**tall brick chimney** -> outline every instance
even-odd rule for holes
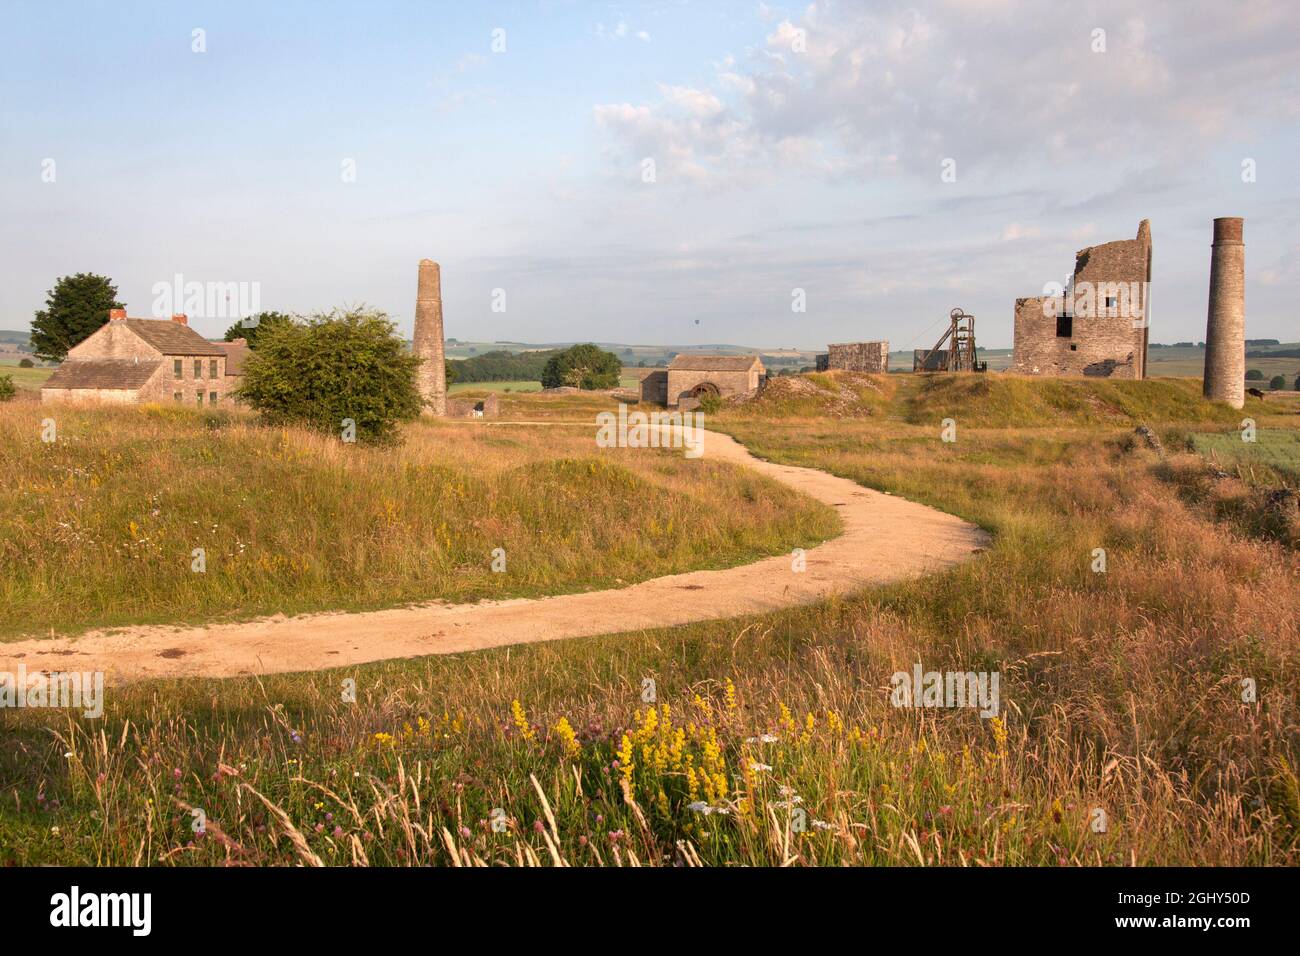
[[[1208,307],[1203,392],[1207,399],[1223,401],[1238,409],[1244,406],[1245,392],[1245,331],[1243,219],[1238,217],[1222,217],[1214,220]]]
[[[430,259],[421,259],[418,269],[417,298],[413,338],[413,353],[423,360],[417,372],[417,387],[424,403],[423,414],[446,416],[446,391],[444,334],[439,265]]]
[[[170,317],[172,321],[182,325],[188,325],[188,319],[186,314],[174,314]]]
[[[127,317],[127,310],[123,308],[124,309],[110,309],[109,314],[109,321],[124,321]]]

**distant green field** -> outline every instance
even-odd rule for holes
[[[1300,432],[1286,430],[1260,429],[1256,434],[1254,442],[1244,442],[1239,431],[1224,433],[1196,433],[1191,436],[1197,451],[1225,463],[1246,465],[1255,464],[1266,465],[1295,477],[1300,477]]]
[[[7,375],[11,377],[15,385],[21,388],[39,389],[42,383],[53,374],[54,368],[20,368],[15,365],[0,366],[0,375]]]
[[[465,392],[502,392],[506,391],[517,392],[533,392],[540,391],[542,387],[540,382],[534,381],[496,381],[494,382],[473,382],[455,383],[449,387],[449,394],[455,394]]]

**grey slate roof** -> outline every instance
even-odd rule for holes
[[[137,361],[133,359],[92,359],[66,361],[42,384],[42,388],[63,389],[120,389],[131,390],[141,388],[162,363],[158,361]]]
[[[761,361],[758,355],[725,355],[694,353],[679,353],[667,367],[672,370],[727,371],[748,371]]]
[[[146,342],[166,355],[199,356],[221,356],[227,353],[220,345],[208,341],[187,325],[170,320],[126,318],[122,323]]]
[[[249,347],[246,343],[232,342],[219,343],[226,355],[225,371],[226,377],[242,375],[243,364],[249,353]]]

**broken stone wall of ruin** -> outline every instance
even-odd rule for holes
[[[875,373],[888,372],[888,341],[873,341],[868,342],[829,344],[824,368],[818,356],[818,370],[835,369],[860,372]]]

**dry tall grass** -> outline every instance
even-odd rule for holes
[[[102,723],[45,711],[8,714],[0,757],[0,860],[19,862],[262,864],[606,864],[1295,865],[1300,862],[1300,700],[1300,557],[1265,529],[1242,526],[1180,490],[1169,471],[1196,465],[1182,458],[1163,464],[1116,429],[963,429],[955,446],[938,442],[938,430],[899,421],[737,420],[721,424],[763,456],[820,467],[968,516],[997,534],[988,554],[945,575],[818,606],[745,620],[266,679],[151,683],[115,690]],[[1002,709],[996,723],[968,710],[894,708],[888,678],[920,661],[927,670],[999,671]],[[357,680],[357,702],[340,699],[344,679]],[[192,807],[205,811],[206,835],[193,832]],[[1093,572],[1094,548],[1106,549],[1106,572]],[[1243,680],[1254,681],[1255,700],[1243,699]]]
[[[329,609],[361,609],[432,600],[463,601],[603,588],[685,570],[732,566],[830,538],[840,527],[833,511],[743,469],[659,452],[643,455],[595,446],[595,426],[527,429],[451,423],[421,423],[407,428],[405,445],[389,449],[364,448],[299,429],[261,429],[244,416],[168,408],[82,410],[9,404],[0,414],[0,638],[115,624],[194,621]],[[53,415],[58,441],[43,443],[41,420]],[[507,573],[492,573],[492,553],[504,548]],[[207,570],[195,573],[193,551],[202,548]]]

